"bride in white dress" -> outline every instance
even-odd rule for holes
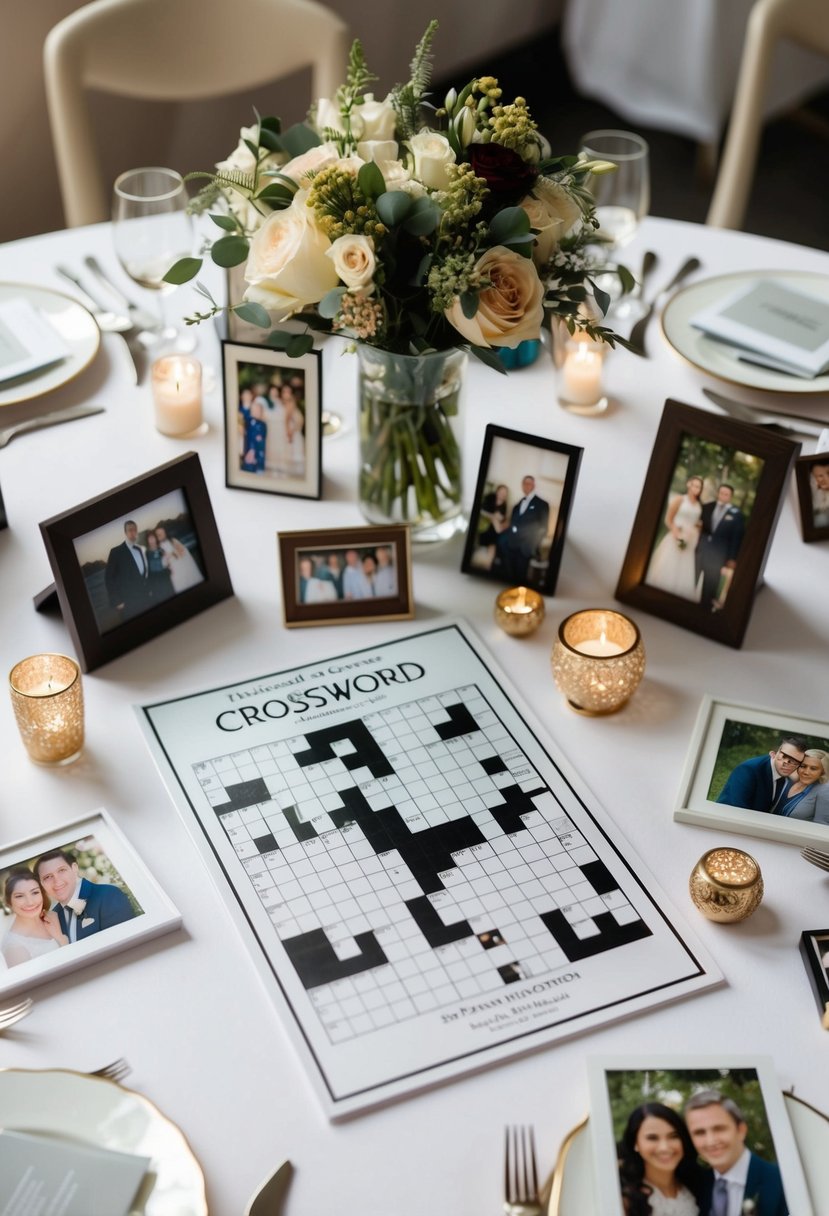
[[[178,540],[174,538],[168,538],[166,530],[163,526],[157,526],[154,531],[161,549],[170,559],[169,570],[173,587],[174,593],[178,594],[203,581],[203,576],[195,560],[189,550]]]
[[[700,1216],[700,1206],[695,1197],[702,1189],[702,1175],[697,1163],[697,1155],[684,1122],[675,1110],[659,1102],[649,1102],[638,1107],[631,1113],[619,1145],[619,1175],[625,1216]]]
[[[53,951],[68,944],[68,938],[61,932],[57,914],[49,910],[49,901],[40,883],[30,870],[22,868],[11,872],[6,881],[4,890],[5,904],[13,913],[12,923],[3,940],[2,955],[7,965],[11,967]]]
[[[696,573],[695,552],[699,541],[702,506],[700,499],[704,481],[698,476],[692,476],[687,481],[685,494],[677,494],[670,499],[664,521],[668,531],[653,551],[644,582],[648,585],[671,593],[688,600],[699,602],[702,587]]]

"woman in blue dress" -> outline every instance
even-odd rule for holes
[[[819,786],[825,785],[829,779],[829,753],[819,749],[806,749],[804,759],[797,770],[795,780],[781,798],[774,813],[797,819],[811,820],[815,818],[816,795]]]
[[[252,403],[251,414],[247,429],[245,445],[245,451],[242,464],[243,471],[255,473],[265,473],[265,460],[268,426],[264,419],[265,407],[258,398]]]

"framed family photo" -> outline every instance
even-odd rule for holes
[[[179,926],[181,917],[105,810],[100,809],[81,819],[3,848],[0,852],[0,997],[88,964]]]
[[[803,541],[810,542],[829,539],[829,452],[823,452],[798,458],[795,463],[795,475]]]
[[[546,595],[554,595],[583,448],[491,425],[487,425],[472,512],[461,567],[462,572],[480,575],[503,583],[531,587]]]
[[[322,407],[321,351],[313,350],[299,358],[290,358],[283,352],[263,346],[224,341],[222,345],[224,381],[226,482],[228,487],[314,499],[321,497]]]
[[[818,1215],[813,1208],[784,1101],[771,1061],[763,1057],[682,1056],[659,1058],[600,1058],[589,1061],[591,1116],[597,1190],[596,1210],[607,1216],[654,1210],[650,1198],[674,1200],[669,1209],[678,1213],[737,1213],[744,1216]]]
[[[799,450],[799,444],[762,428],[669,400],[665,404],[616,592],[618,599],[695,632],[736,648],[741,647],[778,517],[791,465]]]
[[[797,844],[829,848],[829,722],[707,697],[702,702],[690,744],[674,814],[674,820]]]
[[[199,459],[191,452],[39,524],[55,579],[59,604],[84,671],[90,671],[158,635],[233,594],[231,582]]]
[[[414,614],[412,586],[410,534],[406,526],[370,526],[364,527],[278,533],[283,599],[283,615],[285,627],[380,620],[411,619]]]
[[[829,928],[821,930],[804,931],[800,940],[800,951],[809,979],[824,1029],[829,1030]]]

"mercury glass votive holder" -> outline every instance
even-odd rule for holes
[[[516,587],[501,592],[496,599],[494,614],[496,623],[510,636],[525,637],[534,633],[543,621],[545,614],[545,605],[543,597],[532,589],[524,587]]]
[[[19,730],[30,759],[42,765],[67,765],[80,757],[84,742],[84,715],[81,676],[78,664],[65,655],[46,653],[32,656],[18,662],[10,671],[9,682],[12,703]]]
[[[615,713],[625,705],[640,683],[645,669],[645,650],[639,629],[630,619],[615,611],[606,609],[586,609],[573,614],[561,622],[551,656],[551,665],[555,683],[575,712],[588,716],[601,716]]]
[[[696,864],[689,879],[689,892],[693,903],[706,918],[721,923],[734,923],[744,920],[754,912],[762,900],[764,888],[759,864],[748,854],[733,847],[720,847],[707,851]]]

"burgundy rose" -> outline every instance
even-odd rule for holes
[[[471,144],[467,150],[471,166],[476,176],[485,180],[493,198],[501,206],[518,201],[526,195],[532,187],[537,177],[537,170],[526,162],[514,151],[500,144],[490,142]]]

